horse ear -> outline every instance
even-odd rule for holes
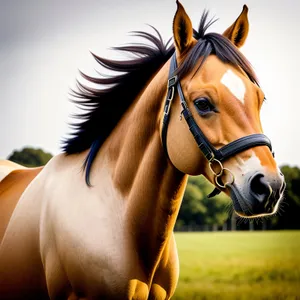
[[[176,48],[180,54],[181,53],[182,53],[190,47],[192,43],[193,39],[193,30],[191,21],[189,17],[186,13],[185,10],[179,1],[178,0],[176,1],[177,5],[177,9],[173,22],[173,34]]]
[[[234,23],[223,33],[223,36],[227,37],[235,46],[239,47],[243,46],[248,35],[249,29],[249,24],[247,15],[248,13],[248,8],[245,4],[241,13]]]

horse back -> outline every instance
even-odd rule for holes
[[[11,161],[7,160],[0,160],[0,182],[10,173],[14,170],[19,169],[25,169],[25,167],[21,165]]]
[[[31,181],[39,174],[43,167],[33,168],[26,168],[14,163],[7,161],[0,161],[0,170],[4,172],[1,173],[2,175],[8,172],[0,182],[0,242],[1,242],[10,219],[16,205],[22,194]]]

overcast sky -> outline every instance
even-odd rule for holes
[[[172,35],[172,21],[176,8],[175,0],[127,1],[114,1],[88,0],[84,1],[44,0],[0,0],[0,158],[5,158],[15,149],[19,149],[27,145],[41,148],[54,154],[60,153],[60,142],[69,130],[67,124],[70,120],[68,116],[74,111],[74,106],[68,100],[68,91],[74,84],[79,69],[93,75],[94,63],[89,50],[101,56],[113,56],[107,48],[135,40],[126,33],[133,30],[149,30],[145,24],[154,25],[163,35],[166,40]],[[196,27],[203,9],[208,8],[212,15],[220,19],[210,31],[222,32],[234,21],[241,11],[245,2],[249,8],[250,30],[248,40],[242,50],[254,67],[268,101],[263,106],[261,118],[265,133],[271,138],[279,164],[287,163],[300,166],[300,151],[299,122],[300,106],[299,96],[300,44],[300,3],[293,0],[278,1],[244,0],[208,0],[203,1],[181,0]]]

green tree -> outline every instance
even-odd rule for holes
[[[26,147],[19,151],[15,150],[12,154],[8,156],[8,159],[24,166],[31,167],[43,166],[44,165],[53,157],[50,153],[45,152],[41,149],[35,149],[30,147]]]
[[[178,220],[176,226],[178,230],[183,225],[221,225],[225,222],[228,217],[227,207],[228,207],[230,203],[230,199],[226,195],[222,193],[214,198],[209,199],[207,196],[213,189],[213,185],[208,182],[203,176],[199,176],[195,177],[190,177],[188,183],[181,208],[179,213]]]

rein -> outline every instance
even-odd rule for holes
[[[162,144],[167,156],[169,157],[167,149],[167,132],[170,115],[171,105],[176,92],[176,87],[179,96],[181,105],[183,109],[181,113],[184,117],[195,140],[199,148],[209,163],[209,167],[214,176],[214,180],[217,186],[214,190],[208,197],[213,197],[221,192],[219,188],[224,189],[229,185],[233,184],[235,179],[233,173],[227,168],[223,166],[222,162],[234,155],[253,147],[260,146],[268,146],[273,155],[271,142],[269,138],[263,134],[253,134],[245,136],[231,142],[219,149],[216,149],[208,140],[197,124],[189,108],[184,96],[179,79],[178,79],[177,75],[173,76],[174,73],[177,68],[176,55],[174,52],[171,60],[168,83],[168,90],[164,108],[164,114],[162,128]],[[226,173],[230,176],[230,180],[224,184],[221,179]]]

